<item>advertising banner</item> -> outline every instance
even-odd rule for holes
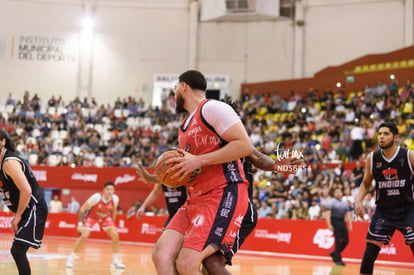
[[[136,173],[134,168],[109,167],[107,168],[85,167],[80,167],[72,168],[68,166],[58,166],[54,167],[42,166],[32,166],[33,173],[41,186],[43,187],[81,189],[97,189],[101,190],[104,183],[108,181],[114,182],[117,190],[142,190],[144,185],[149,187],[145,188],[149,190],[153,187],[144,184],[140,184],[139,177]],[[152,173],[152,168],[147,169]]]
[[[327,229],[326,221],[292,220],[260,219],[255,229],[246,240],[239,253],[245,251],[251,253],[275,253],[281,256],[290,257],[311,258],[329,257],[329,252],[333,251],[335,247],[333,233]],[[167,218],[166,216],[144,216],[137,220],[136,218],[126,219],[125,215],[118,215],[115,224],[119,233],[120,241],[136,242],[154,244],[160,236]],[[389,244],[381,249],[377,262],[392,265],[402,265],[414,268],[413,257],[410,249],[405,243],[402,235],[397,231]],[[58,214],[49,214],[45,232],[45,239],[50,236],[78,237],[79,235],[76,229],[78,218],[77,214],[62,213]],[[357,262],[361,260],[365,247],[365,239],[369,222],[354,222],[353,229],[350,233],[350,240],[349,244],[342,254],[343,258],[353,259]],[[11,233],[10,224],[12,217],[11,213],[0,212],[0,233]],[[110,240],[108,236],[97,228],[91,232],[90,238]]]

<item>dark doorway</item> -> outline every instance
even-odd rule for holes
[[[206,93],[206,98],[211,99],[209,98],[219,100],[220,98],[220,90],[216,89],[212,89],[214,90],[207,90]]]

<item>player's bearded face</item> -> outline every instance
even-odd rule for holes
[[[386,141],[383,141],[379,143],[379,147],[382,149],[387,149],[391,147],[394,143],[394,140],[393,139],[391,140],[387,143]]]
[[[183,96],[182,96],[180,91],[179,91],[182,85],[181,84],[177,84],[177,87],[175,93],[176,108],[176,113],[182,113],[186,112],[186,111],[184,107],[184,100]]]
[[[393,146],[395,142],[395,136],[390,133],[389,131],[383,130],[387,128],[381,128],[379,131],[379,135],[378,140],[379,138],[379,142],[378,144],[381,149],[387,149]]]

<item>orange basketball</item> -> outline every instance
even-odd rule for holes
[[[175,165],[175,161],[166,165],[166,161],[175,158],[179,158],[184,155],[175,149],[171,149],[161,154],[157,160],[155,167],[155,174],[157,175],[157,179],[163,184],[168,187],[175,188],[182,186],[186,184],[192,180],[192,172],[186,177],[182,180],[178,182],[179,176],[171,180],[171,176],[175,174],[176,170],[172,173],[168,173],[167,170]]]

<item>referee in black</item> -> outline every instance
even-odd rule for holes
[[[48,212],[46,203],[44,199],[44,192],[37,182],[27,161],[18,155],[13,142],[7,133],[0,129],[0,194],[3,200],[10,210],[15,214],[11,222],[11,228],[15,235],[11,249],[11,253],[13,257],[20,275],[31,275],[31,270],[27,255],[28,247],[39,248],[42,240],[46,220]]]
[[[350,207],[347,201],[342,200],[343,192],[341,188],[335,188],[334,191],[333,198],[329,200],[326,206],[327,210],[326,216],[328,228],[334,233],[335,243],[335,250],[329,254],[336,265],[344,266],[345,265],[342,260],[341,253],[346,247],[349,242],[349,238],[348,229],[346,225],[346,219],[349,223],[349,230],[352,231],[352,216]]]

